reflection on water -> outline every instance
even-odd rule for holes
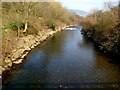
[[[26,58],[24,63],[16,68],[16,70],[12,70],[11,72],[11,76],[6,80],[4,80],[4,87],[8,88],[13,87],[18,87],[16,86],[23,87],[32,87],[36,86],[41,87],[46,87],[46,83],[62,84],[63,83],[73,83],[71,84],[78,83],[95,83],[102,82],[106,83],[111,82],[120,82],[120,77],[119,79],[120,73],[120,66],[116,64],[109,63],[109,62],[111,59],[107,57],[104,56],[104,55],[97,51],[95,51],[93,43],[85,37],[80,34],[80,31],[61,31],[63,32],[59,32],[56,34],[46,42],[36,48],[30,52],[30,53]]]

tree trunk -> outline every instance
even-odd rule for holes
[[[19,36],[19,30],[20,32],[19,23],[19,14],[17,14],[18,24],[17,36],[18,38]]]
[[[24,34],[27,30],[28,26],[29,15],[33,6],[38,3],[31,4],[33,3],[27,2],[29,5],[27,7],[27,11],[25,8],[26,11],[25,12],[26,18],[24,32],[23,30]],[[25,2],[24,1],[23,6],[25,6]]]
[[[19,25],[19,21],[18,23],[18,30],[17,35],[19,38],[19,32],[20,30]]]
[[[26,19],[24,31],[22,32],[26,32],[28,27],[28,23]]]

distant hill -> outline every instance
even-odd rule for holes
[[[76,14],[84,17],[88,15],[89,15],[89,13],[85,11],[81,10],[73,9],[68,9],[69,12],[77,13]]]

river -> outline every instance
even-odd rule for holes
[[[27,56],[22,64],[18,65],[14,68],[11,71],[8,78],[4,80],[3,81],[3,87],[4,89],[17,88],[30,88],[51,87],[65,87],[63,88],[75,87],[120,87],[120,65],[116,63],[111,63],[115,60],[109,58],[96,50],[93,43],[87,38],[81,34],[79,30],[70,31],[68,30],[66,31],[62,31],[57,33],[52,37],[50,38],[45,42],[38,46],[30,52],[28,56]]]

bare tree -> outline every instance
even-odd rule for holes
[[[33,3],[35,2],[23,2],[23,5],[24,9],[23,7],[24,11],[23,10],[25,17],[25,27],[23,32],[26,32],[28,27],[28,23],[29,17],[30,14],[32,9],[38,2]]]

